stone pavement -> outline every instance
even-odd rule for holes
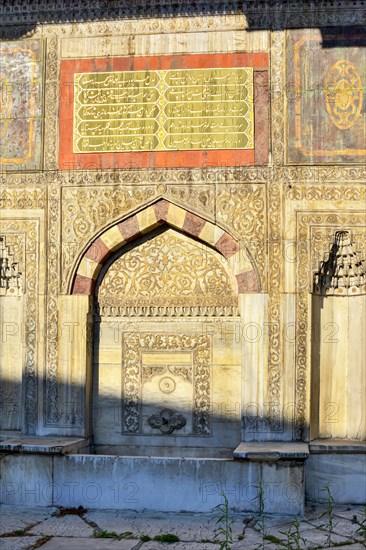
[[[34,509],[4,506],[0,508],[0,550],[22,550],[40,548],[47,550],[105,550],[208,550],[219,550],[218,542],[214,541],[219,513],[203,514],[179,513],[145,513],[130,511],[39,508]],[[232,525],[233,543],[229,545],[232,550],[259,549],[297,549],[345,548],[355,550],[366,549],[366,524],[365,509],[360,506],[338,506],[333,509],[330,518],[326,516],[320,517],[325,511],[324,507],[307,508],[304,518],[298,521],[299,536],[297,545],[296,536],[291,539],[284,532],[295,531],[294,518],[266,516],[262,517],[241,513],[229,513],[229,519],[235,520]],[[175,542],[168,543],[153,539],[163,535],[175,535]],[[333,524],[332,533],[329,532],[329,518]]]

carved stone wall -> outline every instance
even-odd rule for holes
[[[0,129],[0,138],[10,136],[9,112],[13,112],[11,139],[3,140],[0,179],[1,228],[19,263],[24,285],[25,353],[25,423],[23,431],[75,435],[82,433],[84,418],[80,414],[77,420],[64,412],[70,380],[66,382],[60,356],[62,316],[58,300],[71,292],[73,277],[89,245],[110,229],[163,199],[231,236],[245,254],[242,274],[253,272],[242,286],[265,294],[264,312],[266,337],[262,342],[266,359],[262,382],[269,410],[281,411],[267,424],[269,437],[291,439],[293,419],[284,413],[295,400],[296,438],[307,437],[309,420],[310,329],[309,304],[313,275],[336,230],[347,229],[360,250],[365,249],[363,233],[366,207],[366,173],[357,144],[364,138],[364,119],[357,83],[365,83],[363,50],[365,32],[358,26],[365,16],[364,2],[317,2],[305,0],[300,4],[291,2],[173,2],[166,14],[166,2],[108,2],[101,0],[90,6],[74,1],[72,13],[64,2],[37,2],[35,10],[25,1],[3,3],[0,8],[2,46],[6,61],[5,79],[1,79],[1,112],[6,123]],[[102,59],[132,60],[138,64],[140,58],[168,59],[179,65],[188,57],[199,59],[199,68],[215,59],[215,69],[231,67],[236,55],[253,69],[255,150],[245,162],[242,157],[201,154],[199,165],[192,163],[193,151],[182,157],[170,151],[169,163],[156,163],[152,155],[141,164],[131,157],[107,164],[91,162],[78,171],[73,164],[60,171],[60,137],[74,125],[72,116],[59,120],[59,106],[73,89],[73,79],[60,86],[61,67],[74,67],[77,74],[85,72],[92,61],[97,71]],[[21,90],[8,87],[9,74],[19,54],[25,59],[22,81],[29,91],[21,111]],[[348,89],[342,91],[339,64],[343,59],[358,69],[347,72]],[[314,63],[304,68],[296,55],[303,46]],[[298,327],[292,343],[286,337],[287,325],[293,323]],[[10,158],[22,159],[30,149],[33,154],[17,167],[8,163]],[[351,112],[353,125],[346,130],[342,122]],[[37,75],[31,75],[29,59],[33,54]],[[242,311],[241,324],[245,328],[249,313]],[[234,260],[228,276],[238,275]],[[306,123],[297,131],[295,117]],[[323,141],[327,145],[326,153],[318,154]],[[320,83],[316,91],[306,83]],[[289,244],[296,256],[288,257]],[[42,325],[42,338],[37,336]]]

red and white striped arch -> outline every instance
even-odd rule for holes
[[[81,257],[73,282],[71,293],[75,295],[92,295],[96,280],[105,262],[111,254],[133,240],[161,225],[166,224],[202,241],[215,249],[228,260],[228,263],[236,278],[238,293],[252,293],[260,291],[259,278],[244,247],[226,231],[214,224],[162,198],[161,200],[107,229],[95,239]]]

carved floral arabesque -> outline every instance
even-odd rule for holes
[[[57,170],[57,146],[58,142],[57,137],[58,121],[59,87],[58,83],[59,77],[58,48],[58,38],[54,36],[47,37],[46,54],[46,69],[45,92],[45,104],[47,107],[44,111],[45,128],[44,147],[44,165],[46,170]]]
[[[25,292],[25,343],[24,390],[25,415],[24,422],[25,433],[36,434],[38,417],[37,410],[38,404],[37,395],[37,332],[39,328],[38,315],[38,284],[39,266],[38,245],[40,238],[40,229],[39,220],[14,219],[10,220],[0,220],[0,234],[6,237],[7,242],[11,245],[17,256],[23,274],[23,284]]]
[[[286,195],[286,199],[299,201],[300,200],[333,200],[356,201],[366,201],[366,183],[362,185],[340,185],[334,184],[330,186],[328,185],[321,185],[307,184],[287,186],[285,194]]]
[[[281,379],[282,375],[281,338],[282,331],[280,322],[281,318],[280,308],[281,300],[282,260],[281,256],[282,244],[281,240],[282,234],[282,186],[281,181],[276,175],[276,166],[282,166],[284,157],[284,106],[283,93],[284,85],[283,62],[285,50],[284,33],[279,31],[274,31],[271,35],[271,60],[272,100],[272,128],[273,160],[274,164],[273,177],[267,187],[268,221],[268,236],[269,244],[268,259],[269,273],[268,277],[269,293],[269,339],[267,388],[268,400],[271,408],[281,409],[282,394]],[[269,431],[281,431],[282,419],[277,417],[277,423],[270,419],[269,424]]]
[[[296,332],[297,338],[295,363],[296,367],[295,396],[295,438],[301,440],[306,436],[306,423],[307,397],[306,393],[307,379],[309,375],[307,371],[308,359],[310,351],[307,345],[307,337],[310,326],[308,306],[308,297],[312,289],[313,272],[318,271],[319,264],[333,241],[335,231],[343,229],[351,229],[354,248],[358,250],[366,250],[366,212],[331,213],[329,212],[297,213],[297,247],[298,253],[296,307]]]
[[[217,202],[216,206],[218,218],[224,222],[228,227],[232,227],[242,238],[250,252],[257,267],[261,281],[261,285],[262,289],[266,289],[266,231],[265,186],[247,184],[235,185],[218,186],[217,193]]]
[[[60,393],[63,387],[59,384],[58,375],[58,342],[59,338],[58,323],[58,302],[59,280],[59,263],[60,223],[60,206],[61,202],[60,189],[56,186],[49,186],[48,214],[48,233],[47,256],[48,275],[47,288],[47,306],[46,308],[47,324],[46,361],[47,369],[46,371],[45,398],[44,404],[45,410],[44,426],[63,425],[68,425],[70,422],[61,409],[62,399]],[[81,421],[83,416],[79,415]]]
[[[45,209],[47,202],[47,189],[38,189],[26,188],[28,189],[0,188],[0,209]]]
[[[193,435],[200,436],[206,436],[211,435],[211,350],[212,344],[210,336],[204,335],[149,334],[145,333],[125,334],[123,340],[123,354],[124,376],[122,401],[124,405],[123,409],[122,430],[123,434],[141,434],[141,400],[142,374],[142,352],[151,351],[192,351],[194,384],[193,391]]]
[[[165,307],[174,306],[235,306],[235,296],[229,276],[218,254],[207,247],[170,229],[155,237],[126,252],[111,265],[104,277],[98,290],[98,301],[101,306],[161,306]]]

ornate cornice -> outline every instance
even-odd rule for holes
[[[0,7],[0,17],[4,25],[16,25],[25,24],[34,25],[46,23],[72,23],[124,19],[155,19],[160,18],[171,19],[176,17],[197,16],[203,17],[237,15],[244,15],[248,25],[257,28],[294,28],[304,26],[311,27],[362,24],[365,17],[365,3],[361,0],[350,2],[345,0],[335,1],[300,0],[296,2],[289,0],[265,0],[261,1],[251,0],[242,1],[234,0],[148,0],[136,0],[132,3],[128,0],[96,0],[86,3],[82,0],[75,0],[71,2],[67,0],[20,0],[16,3],[12,0],[3,0]]]

